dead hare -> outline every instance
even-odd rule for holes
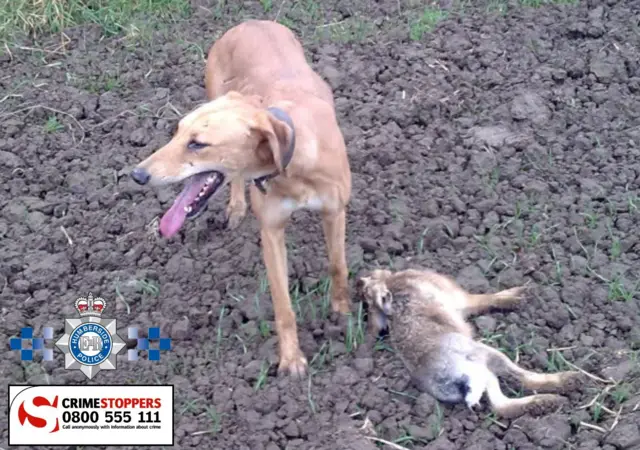
[[[492,411],[506,418],[514,418],[526,414],[539,415],[559,406],[567,399],[558,394],[543,393],[510,399],[502,393],[498,377],[507,376],[519,381],[524,388],[536,391],[546,391],[572,389],[579,378],[579,372],[568,371],[549,374],[531,372],[520,367],[498,350],[474,340],[472,328],[466,319],[469,315],[483,312],[495,307],[499,308],[512,307],[522,298],[524,287],[518,287],[491,294],[469,294],[449,277],[427,270],[410,269],[401,271],[375,270],[368,276],[361,277],[357,283],[357,288],[367,304],[371,331],[375,333],[387,328],[393,346],[410,372],[412,380],[418,390],[428,393],[444,403],[456,403],[464,401],[471,410],[478,405],[486,392]]]

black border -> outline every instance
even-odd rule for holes
[[[175,387],[171,384],[95,384],[74,385],[57,383],[55,384],[41,384],[37,385],[19,384],[8,384],[7,397],[7,417],[8,421],[7,436],[7,443],[8,447],[33,446],[36,444],[10,444],[11,417],[10,410],[11,405],[10,392],[10,387],[14,386],[19,387],[53,387],[57,386],[62,387],[89,386],[93,386],[98,388],[103,387],[123,387],[127,386],[140,387],[157,387],[155,386],[171,387],[172,397],[172,442],[170,446],[175,446]],[[141,447],[162,447],[162,445],[154,444],[119,444],[115,445],[111,444],[92,444],[89,446],[97,446],[120,447],[130,446]],[[62,447],[77,446],[81,444],[47,444],[46,447]]]

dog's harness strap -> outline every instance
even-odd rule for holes
[[[275,117],[279,120],[284,122],[291,130],[292,135],[290,144],[283,155],[282,162],[283,169],[284,167],[285,169],[292,159],[295,146],[295,130],[291,116],[283,110],[277,107],[269,107],[267,110]],[[266,194],[266,189],[264,185],[265,182],[279,175],[279,172],[276,172],[254,179],[254,183],[258,190],[264,194]]]

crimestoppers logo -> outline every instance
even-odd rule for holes
[[[24,400],[19,404],[18,411],[18,419],[21,426],[30,426],[49,433],[54,433],[60,430],[58,416],[58,396],[56,395],[52,401],[43,396],[36,396],[29,400]]]
[[[106,307],[106,301],[89,293],[87,298],[78,298],[75,303],[75,307],[81,319],[65,319],[65,333],[55,344],[65,355],[65,368],[71,370],[79,370],[91,379],[101,370],[115,370],[117,364],[116,355],[125,348],[125,343],[116,332],[116,319],[105,319],[101,317]]]
[[[27,446],[38,449],[46,445],[71,447],[88,446],[152,446],[156,448],[174,445],[174,390],[172,385],[102,385],[90,384],[69,386],[61,385],[46,385],[34,386],[9,384],[7,421],[4,422],[9,446]]]

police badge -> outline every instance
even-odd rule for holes
[[[91,379],[101,370],[116,370],[116,355],[123,350],[126,344],[117,334],[116,319],[103,319],[102,314],[106,306],[105,300],[99,297],[94,297],[90,292],[87,298],[78,298],[75,303],[75,307],[81,319],[65,319],[65,333],[55,344],[65,355],[65,369],[74,370],[79,370]]]

